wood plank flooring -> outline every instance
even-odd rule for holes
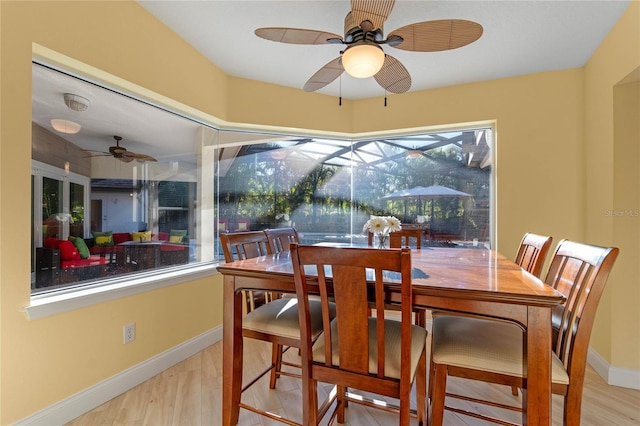
[[[218,342],[190,358],[181,362],[125,393],[70,422],[68,426],[100,425],[207,426],[221,424],[222,342]],[[583,401],[581,425],[586,426],[618,425],[623,426],[640,425],[640,391],[626,389],[607,385],[589,366],[587,373]],[[288,377],[280,378],[276,390],[268,390],[268,377],[266,376],[243,394],[243,402],[257,405],[277,414],[300,421],[301,415],[299,380]],[[520,398],[511,396],[510,388],[451,378],[448,390],[458,393],[481,395],[507,403],[517,402]],[[350,404],[347,411],[345,424],[352,426],[369,426],[398,424],[395,415],[356,404]],[[269,363],[271,345],[245,338],[245,378],[252,378]],[[258,425],[262,426],[283,424],[241,409],[238,425],[245,426]],[[501,417],[513,421],[519,421],[519,414],[499,411],[462,402],[453,402],[459,406]],[[473,426],[488,425],[483,421],[446,412],[445,425]],[[562,398],[553,396],[553,425],[562,425]],[[293,359],[297,356],[297,351],[289,351],[286,356]]]

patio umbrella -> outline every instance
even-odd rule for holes
[[[448,197],[472,197],[472,195],[467,193],[450,188],[438,185],[431,185],[433,186],[426,187],[418,186],[413,188],[401,190],[392,193],[384,196],[383,199],[393,200],[414,199],[428,199]]]
[[[385,195],[382,199],[391,200],[409,200],[414,199],[419,201],[423,200],[448,197],[472,197],[472,195],[467,193],[450,188],[438,185],[434,185],[426,187],[418,186],[413,188],[396,191],[390,194]]]

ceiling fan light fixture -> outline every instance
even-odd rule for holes
[[[77,134],[81,128],[80,124],[69,120],[59,119],[52,119],[51,124],[54,129],[59,132],[67,134]]]
[[[368,78],[378,73],[384,64],[385,58],[384,52],[380,46],[370,43],[363,43],[351,46],[346,49],[342,56],[342,64],[346,72],[350,75],[356,78]]]
[[[81,112],[86,110],[90,104],[90,100],[81,96],[68,93],[64,93],[64,100],[65,104],[70,110]]]

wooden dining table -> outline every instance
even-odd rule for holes
[[[426,248],[412,251],[412,286],[414,307],[473,314],[512,321],[520,325],[525,332],[523,370],[527,380],[527,389],[523,390],[523,425],[551,425],[551,308],[564,302],[564,296],[496,251],[479,248]],[[290,293],[295,291],[292,264],[289,251],[276,254],[222,264],[217,268],[223,275],[223,426],[235,425],[238,420],[243,361],[242,314],[241,289],[269,290]],[[400,303],[400,285],[391,279],[384,285],[389,303]]]

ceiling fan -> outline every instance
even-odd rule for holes
[[[411,88],[411,76],[402,63],[382,50],[382,44],[408,51],[425,52],[443,51],[462,47],[479,39],[483,32],[483,27],[476,22],[458,19],[437,20],[414,23],[397,29],[384,38],[383,25],[394,5],[395,0],[351,0],[351,11],[346,15],[344,23],[344,37],[332,33],[307,29],[272,27],[255,29],[255,35],[268,40],[293,44],[342,44],[347,46],[345,50],[340,52],[340,56],[320,68],[304,85],[304,91],[310,92],[319,90],[335,80],[346,70],[348,74],[360,78],[374,77],[378,84],[388,92],[403,93]]]
[[[125,148],[120,146],[121,136],[113,136],[117,145],[109,147],[109,152],[101,152],[101,155],[110,155],[117,159],[127,163],[136,160],[139,162],[144,162],[149,161],[153,162],[157,161],[155,158],[145,154],[140,154],[129,151]]]

